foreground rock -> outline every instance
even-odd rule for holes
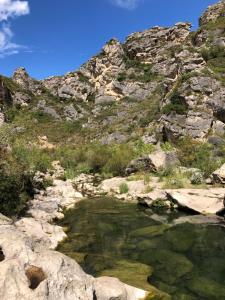
[[[116,278],[104,277],[100,277],[95,280],[94,285],[95,294],[96,298],[100,300],[117,299],[124,300],[128,299],[131,300],[140,299],[144,299],[146,295],[144,291],[143,290],[131,288],[131,287],[122,283]]]
[[[18,299],[29,300],[33,299],[38,300],[48,299],[51,300],[95,300],[108,300],[112,299],[125,300],[134,300],[144,298],[147,294],[146,292],[126,285],[122,283],[117,279],[108,277],[96,279],[86,274],[75,261],[57,252],[46,249],[39,250],[35,241],[13,225],[9,223],[0,226],[0,249],[2,253],[0,265],[0,300],[14,300]],[[6,223],[6,218],[2,220]]]
[[[73,206],[79,201],[83,199],[82,195],[73,188],[71,181],[65,181],[54,179],[52,187],[47,188],[47,191],[40,190],[38,195],[30,203],[30,208],[29,212],[32,217],[28,218],[23,218],[15,223],[11,220],[0,214],[0,300],[29,300],[33,299],[38,300],[110,300],[114,299],[123,300],[133,300],[144,299],[149,292],[126,285],[115,278],[105,277],[96,279],[86,274],[74,260],[60,253],[50,250],[57,247],[58,243],[64,239],[66,235],[61,227],[48,223],[55,219],[63,217],[62,208],[68,208]]]
[[[196,212],[203,214],[218,214],[223,212],[225,208],[224,205],[224,199],[225,189],[221,188],[214,188],[210,189],[191,189],[171,190],[167,190],[167,193],[169,198],[180,206],[186,208],[190,209]]]

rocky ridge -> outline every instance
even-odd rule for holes
[[[166,140],[173,140],[185,135],[189,135],[196,139],[204,140],[211,132],[216,135],[223,134],[224,87],[214,68],[207,60],[204,51],[211,51],[213,47],[219,47],[223,52],[223,37],[222,28],[218,29],[215,24],[223,22],[224,6],[224,0],[215,5],[209,7],[200,19],[200,29],[195,33],[190,31],[191,23],[177,23],[172,28],[158,27],[132,34],[126,38],[124,45],[115,39],[110,40],[103,48],[100,53],[93,57],[78,70],[62,76],[51,77],[41,81],[31,79],[24,68],[17,69],[12,78],[13,82],[20,87],[20,91],[10,91],[12,102],[23,106],[32,103],[32,94],[40,99],[45,97],[46,91],[58,99],[58,103],[62,103],[64,112],[59,114],[55,108],[48,105],[46,101],[38,104],[37,108],[57,119],[78,120],[85,118],[83,126],[93,128],[101,125],[96,122],[98,117],[104,113],[103,104],[110,105],[114,103],[121,108],[115,112],[116,119],[104,118],[105,130],[120,119],[119,111],[123,108],[127,117],[132,104],[123,100],[135,99],[136,102],[151,101],[151,97],[158,98],[160,112],[157,118],[153,122],[146,117],[146,126],[152,128]],[[136,114],[134,121],[138,127],[138,118]],[[83,103],[87,103],[88,109],[83,108]],[[109,143],[118,141],[109,138]],[[70,104],[66,104],[69,100]]]

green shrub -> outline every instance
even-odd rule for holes
[[[219,46],[212,46],[209,48],[204,48],[201,50],[201,54],[203,58],[207,61],[217,58],[224,58],[225,56],[225,49]]]
[[[165,167],[167,168],[162,168],[158,170],[156,174],[159,178],[160,181],[162,181],[164,177],[168,177],[173,175],[174,171],[175,170],[171,167]]]
[[[170,114],[172,112],[176,112],[178,114],[186,114],[188,109],[188,107],[184,99],[179,94],[176,90],[171,96],[170,101],[170,103],[166,104],[162,109],[162,113],[166,114]]]
[[[78,73],[80,83],[81,82],[88,83],[89,81],[88,77],[87,77],[83,74],[79,72]]]
[[[127,167],[128,163],[132,160],[133,156],[133,152],[131,148],[127,145],[118,145],[120,146],[115,146],[111,149],[112,151],[111,157],[110,158],[107,162],[103,169],[103,172],[107,174],[111,174],[114,176],[124,175],[126,167]]]
[[[77,147],[76,149],[72,149],[69,147],[60,147],[60,149],[56,150],[55,159],[60,160],[61,164],[65,168],[67,176],[71,177],[73,174],[86,173],[101,173],[107,176],[109,175],[112,176],[123,175],[126,167],[130,160],[133,158],[134,154],[133,148],[129,145],[113,145],[87,144],[88,145]]]
[[[205,177],[209,176],[212,172],[218,168],[220,163],[218,159],[217,158],[213,156],[212,147],[212,146],[207,143],[203,143],[192,139],[192,138],[188,136],[183,138],[178,142],[178,155],[182,165],[186,167],[198,168],[199,169],[203,172]]]
[[[174,147],[168,142],[163,143],[161,145],[161,149],[166,152],[169,152],[174,150]]]
[[[121,183],[119,187],[120,193],[120,194],[124,194],[128,193],[129,189],[128,185],[126,184],[128,183],[122,183],[122,185]]]
[[[46,123],[53,120],[53,117],[46,113],[40,110],[36,110],[38,111],[32,112],[33,119],[34,118],[38,120],[38,122],[42,123]]]
[[[224,30],[225,26],[225,17],[222,16],[220,17],[215,20],[210,21],[206,24],[202,26],[205,29],[209,30],[222,29]]]
[[[100,172],[102,172],[101,171],[111,158],[112,152],[111,154],[110,148],[109,150],[107,146],[99,145],[95,145],[97,146],[92,146],[87,152],[86,156],[87,160],[87,165],[89,166],[93,173]]]
[[[187,181],[185,180],[182,179],[184,178],[179,178],[179,176],[175,175],[174,176],[166,178],[164,186],[164,188],[171,189],[180,189],[186,187],[187,187]]]
[[[53,179],[51,178],[45,178],[42,183],[42,184],[43,189],[46,189],[48,187],[53,186]]]
[[[30,175],[6,173],[2,169],[0,172],[0,212],[8,216],[19,215],[17,214],[21,213],[26,206],[26,202],[33,193],[32,186],[32,180]]]
[[[122,81],[126,80],[127,75],[125,74],[127,73],[123,72],[121,74],[120,72],[117,78],[117,80],[120,82],[124,82]]]
[[[203,183],[204,181],[203,176],[201,172],[197,172],[193,173],[190,179],[192,184],[195,185],[199,185]]]
[[[136,157],[145,155],[146,154],[150,154],[154,151],[155,147],[154,145],[150,144],[146,144],[140,139],[138,139],[138,140],[134,142],[133,147],[134,154]]]
[[[40,172],[45,172],[49,169],[51,168],[51,164],[53,159],[51,158],[50,151],[46,149],[41,149],[34,147],[30,148],[22,144],[16,144],[13,149],[12,154],[15,160],[24,167],[27,171],[31,172],[42,171]]]

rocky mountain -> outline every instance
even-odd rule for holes
[[[110,40],[99,53],[78,69],[63,76],[50,77],[40,82],[30,77],[24,68],[17,69],[14,73],[12,79],[1,78],[1,92],[2,112],[4,112],[4,103],[11,104],[18,107],[25,107],[34,108],[34,102],[37,110],[41,110],[57,119],[76,120],[81,120],[84,126],[90,128],[101,127],[105,136],[95,136],[105,142],[122,142],[128,138],[125,131],[136,131],[127,129],[130,125],[135,128],[142,127],[146,131],[153,131],[165,140],[173,140],[185,135],[189,135],[196,139],[205,139],[210,135],[220,135],[224,133],[224,115],[225,103],[224,99],[225,89],[224,85],[225,29],[225,2],[221,1],[207,9],[200,19],[198,32],[191,31],[191,23],[177,23],[172,28],[156,27],[140,32],[134,33],[127,37],[124,45],[115,39]],[[113,129],[125,119],[128,120],[118,132]],[[105,112],[111,105],[111,114]],[[38,102],[33,100],[39,98]]]
[[[145,291],[133,288],[115,279],[104,277],[96,279],[84,273],[74,260],[51,250],[67,236],[62,228],[54,224],[54,220],[64,218],[64,210],[89,197],[101,197],[105,195],[121,200],[140,204],[153,209],[164,208],[168,211],[183,208],[203,216],[195,215],[191,222],[207,225],[212,218],[212,224],[224,224],[225,144],[225,0],[207,8],[200,18],[198,31],[191,31],[191,23],[178,23],[171,27],[156,27],[129,35],[124,43],[112,38],[100,52],[74,72],[39,80],[30,77],[25,68],[18,68],[10,79],[0,75],[0,260],[1,264],[0,299],[81,299],[110,299],[135,300],[147,296]],[[175,282],[165,280],[166,284],[154,283],[159,290],[149,285],[147,299],[171,299],[167,292],[176,294],[174,299],[186,299],[192,297],[167,285]],[[199,300],[206,293],[210,300],[219,289],[219,297],[225,293],[221,283],[213,282],[213,288],[206,282],[207,288],[197,279],[201,287],[193,289]],[[179,264],[179,270],[175,276],[178,281],[189,279],[182,267],[186,265],[188,275],[193,267],[182,254],[184,265]],[[164,260],[168,261],[169,271],[173,272],[177,263],[177,258],[170,250]],[[208,217],[204,214],[217,214],[224,217]],[[156,214],[157,222],[163,219]],[[131,268],[136,272],[136,264]],[[162,281],[168,276],[164,273]],[[221,255],[221,245],[218,249]]]

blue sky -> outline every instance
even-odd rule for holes
[[[39,79],[54,75],[60,75],[76,69],[84,62],[93,55],[97,53],[101,48],[110,38],[115,37],[123,41],[128,34],[146,29],[156,25],[166,26],[170,26],[179,21],[190,21],[197,29],[198,19],[199,15],[206,9],[206,7],[217,2],[216,0],[103,0],[30,0],[26,1],[20,0],[0,0],[0,74],[11,76],[14,69],[20,66],[24,66],[32,76]]]

